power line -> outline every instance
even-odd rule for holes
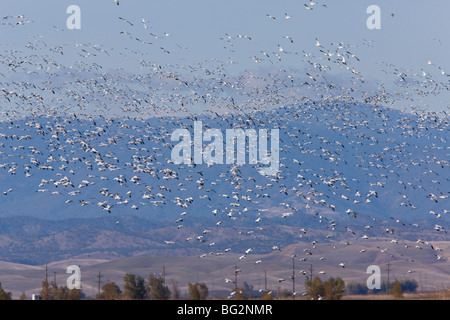
[[[388,261],[387,266],[387,279],[386,294],[389,295],[389,286],[390,270],[390,264]]]
[[[267,275],[266,268],[264,272],[265,274],[265,286],[264,287],[266,292],[267,290]]]
[[[295,261],[293,256],[292,258],[292,269],[293,267],[292,274],[293,285],[292,290],[293,300],[295,300]]]
[[[235,277],[235,281],[234,279],[235,285],[235,294],[237,294],[237,276],[240,270],[238,269],[237,265],[234,266],[235,272],[234,270]]]
[[[165,285],[166,279],[165,266],[162,267],[163,271],[162,275],[163,277],[163,285]]]
[[[97,276],[96,276],[98,279],[98,295],[100,295],[101,291],[101,278],[104,276],[100,273],[102,272],[100,270]]]

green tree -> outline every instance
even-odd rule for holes
[[[237,288],[236,293],[235,291],[234,299],[237,300],[244,300],[248,298],[244,295],[244,290],[241,288]]]
[[[263,300],[273,300],[273,298],[271,294],[271,291],[266,291],[261,297],[260,299]]]
[[[194,300],[206,300],[208,296],[209,292],[208,288],[207,288],[206,284],[202,283],[197,283],[193,284],[189,283],[188,286],[189,299]]]
[[[417,290],[418,284],[416,280],[412,279],[405,279],[407,280],[403,280],[399,283],[401,283],[402,291],[405,292],[416,292]]]
[[[72,288],[74,289],[70,289],[67,296],[67,300],[81,300],[82,296],[82,292],[81,289]]]
[[[57,288],[56,292],[53,297],[54,300],[66,300],[68,299],[69,289],[67,286],[63,286],[58,288]]]
[[[348,283],[345,288],[347,294],[356,295],[363,295],[368,294],[368,289],[366,284],[359,283],[355,282],[350,282],[352,283]]]
[[[57,286],[56,282],[52,281],[51,283],[50,281],[50,293],[51,299],[54,299],[57,294],[58,290],[58,286]]]
[[[140,300],[145,299],[147,294],[147,290],[145,285],[145,281],[142,277],[134,275],[135,274],[126,274],[124,277],[124,287],[123,296],[125,299],[134,300]]]
[[[0,300],[12,300],[12,293],[10,292],[6,292],[2,287],[1,283],[0,282]]]
[[[49,286],[44,279],[43,284],[43,290],[41,290],[41,294],[45,294],[48,293],[46,297],[46,300],[80,300],[82,297],[82,293],[81,289],[68,289],[67,285],[59,287],[53,281]]]
[[[395,298],[399,298],[403,297],[403,292],[402,287],[400,281],[396,280],[393,284],[391,289],[392,293]]]
[[[26,292],[22,292],[21,297],[20,295],[19,300],[27,300],[28,299],[25,293]]]
[[[246,299],[252,299],[254,296],[254,286],[249,284],[245,281],[243,283],[243,292]]]
[[[330,300],[339,300],[342,296],[345,288],[345,284],[343,280],[340,278],[333,279],[335,278],[331,277],[328,280],[323,283],[324,289],[325,299]]]
[[[178,288],[178,283],[174,280],[172,280],[172,291],[171,289],[172,295],[172,299],[176,300],[180,299],[180,290]]]
[[[160,277],[157,278],[153,273],[149,277],[148,284],[149,288],[149,292],[151,299],[160,300],[166,300],[170,298],[171,293],[169,289],[165,284],[164,282],[164,278]]]
[[[305,286],[307,294],[311,299],[319,299],[320,297],[324,297],[325,293],[325,290],[321,279],[317,276],[312,279],[312,281],[308,276],[305,281]]]
[[[52,299],[51,291],[50,289],[50,285],[48,282],[48,280],[44,280],[42,281],[41,290],[39,294],[42,300],[48,300]]]
[[[99,297],[98,295],[96,299],[109,300],[116,300],[120,299],[122,292],[119,287],[113,282],[108,281],[106,284],[101,287],[102,292]]]
[[[317,275],[312,281],[307,276],[305,283],[306,291],[308,295],[311,299],[315,299],[324,298],[328,300],[337,300],[341,298],[345,289],[345,285],[344,281],[340,278],[336,278],[331,277],[327,280],[323,282]]]
[[[285,288],[286,289],[281,289],[281,287],[278,287],[277,292],[278,297],[282,299],[287,299],[291,297],[292,297],[292,292],[289,290]]]

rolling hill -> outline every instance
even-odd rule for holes
[[[71,254],[96,253],[134,255],[141,250],[165,255],[170,250],[177,254],[219,253],[229,247],[240,253],[251,247],[255,252],[266,253],[274,246],[285,246],[296,241],[362,241],[367,237],[414,241],[424,237],[434,241],[447,239],[449,179],[448,172],[448,123],[446,118],[417,116],[382,107],[336,101],[324,103],[307,102],[270,111],[239,115],[234,114],[210,117],[129,119],[87,118],[52,116],[28,118],[0,123],[0,184],[2,205],[0,209],[3,258],[10,261],[38,263],[66,258]],[[257,170],[263,164],[173,164],[171,151],[175,143],[170,138],[173,131],[179,128],[191,129],[194,120],[202,120],[204,128],[216,128],[223,131],[230,128],[276,128],[280,130],[280,168],[274,176],[263,176]]]

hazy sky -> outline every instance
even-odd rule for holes
[[[343,42],[350,47],[360,60],[354,64],[367,78],[382,79],[379,63],[386,62],[417,74],[424,68],[428,73],[443,70],[449,73],[450,67],[448,56],[450,51],[449,22],[450,2],[441,0],[424,1],[420,0],[377,0],[373,1],[357,0],[318,0],[311,10],[305,9],[310,0],[280,1],[229,0],[225,1],[206,0],[188,1],[183,0],[159,1],[121,0],[118,6],[114,0],[78,1],[47,0],[33,1],[1,0],[2,18],[2,32],[0,43],[2,50],[21,49],[28,43],[40,40],[52,45],[59,44],[72,48],[77,44],[86,43],[97,45],[110,52],[123,53],[102,57],[102,64],[115,69],[120,66],[131,72],[139,54],[160,64],[186,65],[193,66],[197,62],[212,58],[227,63],[227,71],[256,70],[269,67],[303,69],[302,53],[315,50],[316,37],[328,50],[331,43]],[[66,23],[70,14],[65,12],[70,5],[78,5],[81,10],[81,30],[68,30]],[[370,5],[378,5],[381,10],[381,30],[369,30],[365,24],[370,15],[366,11]],[[284,60],[280,63],[274,56],[280,46],[290,54],[280,54]],[[78,56],[65,49],[66,66]],[[30,22],[20,26],[14,23],[25,20],[14,16],[23,15]],[[428,70],[427,59],[432,61],[434,69]],[[263,51],[269,54],[270,58],[264,57]],[[292,37],[293,42],[284,36]],[[127,56],[134,57],[127,61]]]

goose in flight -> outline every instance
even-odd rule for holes
[[[316,37],[315,39],[316,41],[315,46],[319,47],[323,47],[320,43],[318,39]]]
[[[135,25],[128,20],[124,18],[119,16],[118,19],[119,17],[119,19],[124,21],[132,26],[133,26]]]
[[[283,37],[287,39],[292,43],[294,42],[292,37],[287,35]]]
[[[281,47],[278,43],[278,51],[281,52],[288,53]]]
[[[143,17],[141,21],[144,26],[145,29],[148,29],[148,25],[147,27],[146,22],[149,22],[147,21],[146,21]]]

